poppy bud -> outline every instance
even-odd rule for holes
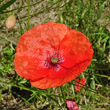
[[[68,109],[69,110],[79,110],[79,108],[74,100],[70,99],[67,99],[66,102],[66,106]]]
[[[10,15],[7,19],[6,22],[6,26],[8,29],[13,28],[16,22],[16,17],[14,15]]]

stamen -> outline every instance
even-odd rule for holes
[[[60,67],[60,65],[63,61],[64,63],[64,60],[59,53],[55,53],[52,55],[49,54],[46,59],[45,62],[45,64],[44,64],[46,68],[49,68],[47,69],[52,68],[53,68],[55,72],[56,71],[59,71]]]

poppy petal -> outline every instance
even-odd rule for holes
[[[47,54],[55,53],[57,50],[58,52],[59,42],[62,38],[63,40],[63,38],[70,29],[65,25],[63,24],[58,23],[58,24],[50,22],[48,23],[41,24],[37,26],[36,26],[32,29],[24,33],[21,37],[19,43],[18,41],[17,50],[15,57],[14,63],[16,72],[21,76],[26,78],[27,79],[35,78],[36,76],[36,79],[40,77],[44,77],[48,75],[48,73],[45,69],[44,65],[46,58],[49,55]]]
[[[84,85],[86,84],[86,80],[83,76],[80,81],[81,84]]]
[[[62,66],[66,67],[67,68],[72,68],[76,65],[81,64],[79,63],[86,62],[87,60],[89,61],[87,65],[84,66],[87,67],[90,63],[93,56],[93,52],[92,45],[85,35],[84,36],[81,32],[74,30],[70,30],[64,38],[60,44],[60,50],[63,55],[64,59],[65,57],[65,62],[63,62]]]
[[[77,67],[78,69],[77,65],[73,70],[70,70],[66,69],[66,70],[62,68],[62,71],[57,72],[59,73],[55,72],[53,71],[55,70],[51,69],[48,71],[49,72],[48,76],[40,79],[36,78],[38,79],[35,78],[31,79],[30,82],[33,86],[41,89],[45,89],[59,86],[64,84],[76,78],[82,71],[83,70],[85,69],[85,66],[83,66],[84,64],[83,63],[79,65],[79,69],[76,70]]]

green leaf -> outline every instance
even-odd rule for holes
[[[97,15],[97,21],[101,16],[101,15],[106,3],[106,0],[100,7],[98,12]]]
[[[14,3],[16,0],[12,0],[8,1],[5,5],[4,3],[0,8],[0,13],[4,12],[2,11],[4,10]]]
[[[90,84],[90,87],[93,89],[95,89],[95,81],[93,79]]]

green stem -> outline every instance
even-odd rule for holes
[[[27,30],[29,30],[30,26],[30,0],[28,0],[28,21],[27,25],[28,23]]]
[[[35,91],[28,88],[16,85],[10,82],[4,81],[0,79],[0,82],[4,84],[16,87],[22,89],[29,91],[34,93]]]
[[[88,69],[100,70],[110,70],[110,68],[100,68],[88,67]]]
[[[65,97],[61,86],[60,87],[61,94],[62,96],[64,104],[65,102]]]

